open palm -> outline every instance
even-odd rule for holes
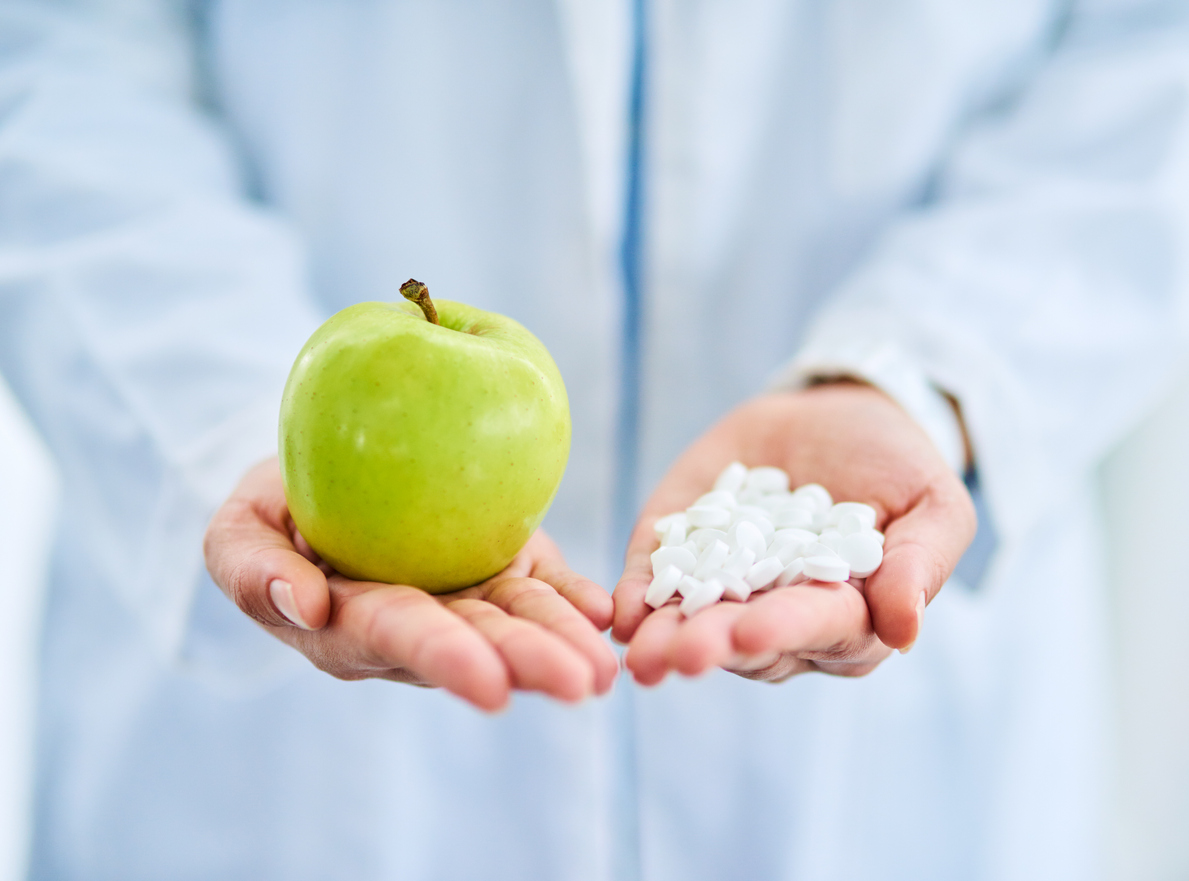
[[[301,651],[319,668],[341,679],[382,678],[421,685],[442,686],[485,711],[503,707],[515,689],[541,692],[568,702],[609,690],[618,670],[616,658],[599,633],[611,623],[612,601],[601,587],[569,570],[557,546],[539,530],[504,571],[478,586],[436,596],[411,586],[352,581],[334,572],[308,547],[292,523],[284,497],[279,470],[275,457],[252,469],[210,522],[204,545],[208,567],[216,583],[245,612],[275,636]]]
[[[940,589],[975,533],[975,514],[968,493],[915,422],[890,399],[876,389],[850,382],[760,397],[736,409],[695,442],[674,464],[642,511],[627,551],[624,573],[615,591],[614,637],[630,645],[624,662],[640,683],[655,684],[671,670],[693,676],[717,665],[751,678],[777,680],[815,668],[840,675],[860,675],[873,669],[895,646],[905,650],[916,640],[925,606]],[[684,620],[674,604],[652,611],[643,601],[652,574],[649,556],[656,546],[653,524],[662,515],[682,509],[708,490],[722,468],[735,459],[751,466],[775,464],[789,473],[791,484],[822,483],[838,501],[862,501],[877,509],[877,525],[886,535],[883,564],[866,582],[835,584],[808,582],[759,594],[746,603],[720,603]]]

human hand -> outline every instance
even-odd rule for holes
[[[289,515],[276,458],[253,467],[214,516],[204,538],[205,560],[215,582],[245,612],[273,635],[304,653],[318,668],[340,679],[384,678],[408,684],[441,686],[483,710],[496,711],[506,704],[513,689],[541,692],[569,703],[609,690],[618,671],[617,658],[599,634],[612,620],[612,600],[601,587],[571,571],[554,543],[539,529],[507,568],[481,585],[435,596],[414,587],[353,581],[333,572],[304,541]]]
[[[694,676],[718,665],[751,679],[778,680],[813,669],[846,676],[870,673],[896,646],[907,652],[919,634],[925,605],[936,595],[974,535],[976,520],[970,496],[919,426],[896,403],[875,388],[854,383],[840,383],[759,397],[735,409],[683,453],[644,507],[629,544],[624,573],[615,590],[614,639],[630,644],[624,661],[639,683],[656,685],[671,670]],[[683,620],[674,603],[653,611],[643,601],[652,576],[650,554],[658,546],[652,526],[660,516],[683,509],[708,490],[721,470],[734,459],[751,466],[777,465],[789,473],[791,486],[814,482],[824,485],[838,501],[861,501],[877,509],[877,527],[886,533],[883,563],[865,582],[834,584],[807,582],[758,594],[745,603],[722,602]]]

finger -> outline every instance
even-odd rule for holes
[[[663,680],[669,669],[667,650],[681,623],[681,617],[677,604],[670,604],[657,609],[646,617],[637,629],[624,656],[624,662],[638,683],[649,686],[658,684]]]
[[[511,674],[513,686],[518,689],[542,692],[563,701],[576,702],[590,695],[594,686],[594,671],[589,661],[565,640],[532,621],[510,615],[494,604],[480,599],[464,598],[448,603],[447,607],[478,630],[501,655]]]
[[[216,584],[250,617],[267,626],[296,626],[309,631],[323,627],[329,617],[330,599],[325,574],[293,546],[286,523],[287,511],[275,459],[254,468],[213,518],[204,537],[204,553],[207,566]]]
[[[907,651],[919,636],[924,608],[940,590],[974,536],[977,523],[973,504],[965,488],[955,475],[946,473],[930,484],[915,504],[904,514],[887,525],[884,557],[879,569],[867,579],[865,591],[876,635],[887,645]]]
[[[673,636],[666,653],[666,659],[670,667],[687,676],[699,675],[716,666],[725,666],[737,656],[732,637],[732,630],[735,623],[745,610],[745,604],[734,602],[725,602],[707,608],[681,623]]]
[[[655,541],[652,536],[651,520],[645,527],[637,526],[637,536],[645,528],[650,536],[647,543],[635,536],[628,548],[625,560],[625,570],[612,594],[613,608],[612,638],[624,645],[631,641],[641,623],[653,610],[643,602],[653,575],[650,557]]]
[[[326,670],[355,669],[363,676],[387,670],[409,670],[422,682],[441,686],[486,712],[501,709],[510,697],[511,677],[502,657],[483,634],[426,592],[412,587],[351,582],[336,575],[331,581],[337,603],[331,627],[321,633],[303,635],[298,647]]]
[[[575,608],[583,614],[599,632],[605,630],[612,624],[613,604],[611,597],[603,587],[571,570],[566,563],[561,552],[550,538],[539,530],[530,541],[535,558],[530,576],[551,586]]]
[[[827,584],[819,582],[807,582],[797,585],[775,589],[743,606],[743,612],[735,622],[732,635],[734,648],[742,655],[757,656],[777,652],[791,653],[812,658],[819,655],[835,659],[844,659],[867,652],[874,640],[866,604],[862,595],[848,584]]]
[[[511,615],[534,622],[559,637],[579,652],[591,666],[595,693],[604,694],[611,688],[618,673],[618,661],[614,653],[588,618],[549,584],[533,578],[509,578],[497,580],[490,585],[485,598]],[[605,591],[589,583],[610,601]]]

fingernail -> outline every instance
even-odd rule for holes
[[[294,625],[305,630],[313,629],[303,620],[297,608],[291,583],[278,579],[270,581],[269,588],[270,596],[277,610]]]
[[[924,590],[919,595],[915,610],[917,621],[917,625],[916,638],[908,645],[898,650],[902,654],[906,654],[911,650],[920,634],[921,629],[923,625],[923,618],[926,602],[927,595]]]

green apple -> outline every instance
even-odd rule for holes
[[[515,320],[459,303],[439,299],[436,311],[423,284],[409,280],[401,292],[414,302],[365,302],[341,310],[315,332],[298,355],[286,385],[280,413],[279,456],[286,497],[294,523],[314,550],[342,574],[355,579],[412,585],[437,594],[475,584],[504,569],[540,524],[559,486],[568,457],[571,429],[567,396],[561,375],[543,344]]]

